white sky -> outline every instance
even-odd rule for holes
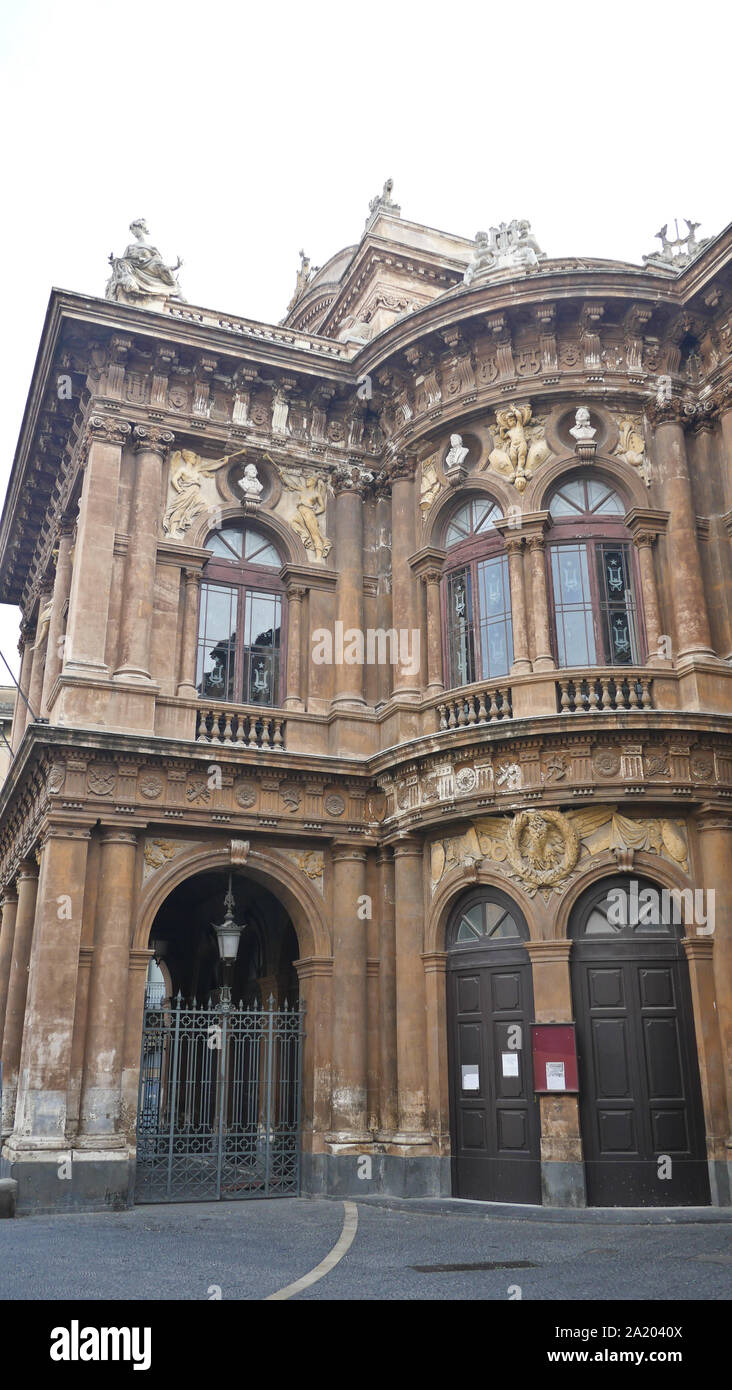
[[[703,223],[699,235],[715,234],[729,221],[729,24],[719,0],[680,4],[651,0],[608,0],[604,3],[444,3],[371,0],[367,3],[229,3],[225,0],[115,0],[3,0],[0,22],[0,116],[4,137],[2,252],[3,304],[0,490],[4,494],[51,286],[103,296],[109,252],[124,250],[130,220],[143,215],[166,261],[182,256],[181,287],[189,302],[276,322],[292,296],[300,246],[316,265],[361,236],[369,201],[390,175],[404,217],[468,236],[498,221],[527,216],[548,255],[598,255],[641,262],[661,224],[683,214]],[[0,606],[0,649],[17,670],[18,610]]]

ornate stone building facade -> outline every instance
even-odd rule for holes
[[[0,794],[2,1098],[3,1169],[20,1180],[20,1209],[121,1204],[134,1192],[143,1009],[157,978],[168,1000],[204,1010],[222,987],[212,927],[229,908],[246,920],[231,977],[235,1009],[303,1008],[304,1040],[296,1119],[303,1191],[441,1193],[556,1204],[730,1202],[732,1003],[730,660],[732,656],[732,228],[707,242],[668,237],[644,265],[545,257],[526,223],[503,224],[471,242],[402,219],[389,182],[371,205],[362,239],[314,271],[304,255],[287,318],[277,327],[188,306],[140,221],[102,299],[53,291],[0,527],[0,598],[21,607],[21,689],[13,726],[14,760]],[[571,1085],[571,1050],[540,1086],[532,1050],[545,1024],[574,1025],[580,1081]]]

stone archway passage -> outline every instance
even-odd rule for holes
[[[710,1198],[703,1117],[688,969],[671,896],[645,880],[628,880],[628,875],[595,883],[573,908],[570,929],[573,940],[571,969],[578,1051],[581,1126],[589,1206],[672,1206],[709,1204]]]
[[[531,966],[524,943],[529,933],[519,909],[498,889],[481,889],[461,899],[448,925],[448,1024],[453,1196],[483,1200],[541,1204],[539,1108],[532,1088],[529,1029],[534,1014]]]
[[[225,970],[219,961],[212,924],[222,919],[227,876],[209,872],[176,889],[158,913],[151,937],[173,987],[173,998],[161,999],[159,986],[149,989],[144,1013],[138,1111],[135,1197],[138,1202],[192,1201],[299,1195],[300,1181],[303,1013],[296,996],[292,963],[298,945],[285,910],[266,889],[237,876],[233,917],[242,928],[236,962]]]

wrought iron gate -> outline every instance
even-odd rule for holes
[[[232,1006],[199,1007],[186,1003],[179,994],[172,1004],[145,1007],[138,1110],[135,1197],[137,1202],[224,1200],[298,1195],[300,1183],[300,1129],[303,1008],[275,1010],[271,998],[269,1008]]]

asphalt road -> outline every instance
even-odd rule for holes
[[[446,1211],[432,1212],[326,1200],[282,1200],[138,1207],[126,1212],[20,1218],[0,1223],[0,1299],[264,1300],[306,1275],[327,1257],[342,1237],[345,1211],[358,1218],[356,1233],[344,1255],[322,1278],[290,1296],[298,1300],[557,1300],[729,1300],[732,1295],[732,1224],[726,1222],[646,1223],[639,1217],[609,1221],[535,1216],[501,1217],[448,1204]],[[434,1269],[454,1265],[498,1266],[478,1269]]]

